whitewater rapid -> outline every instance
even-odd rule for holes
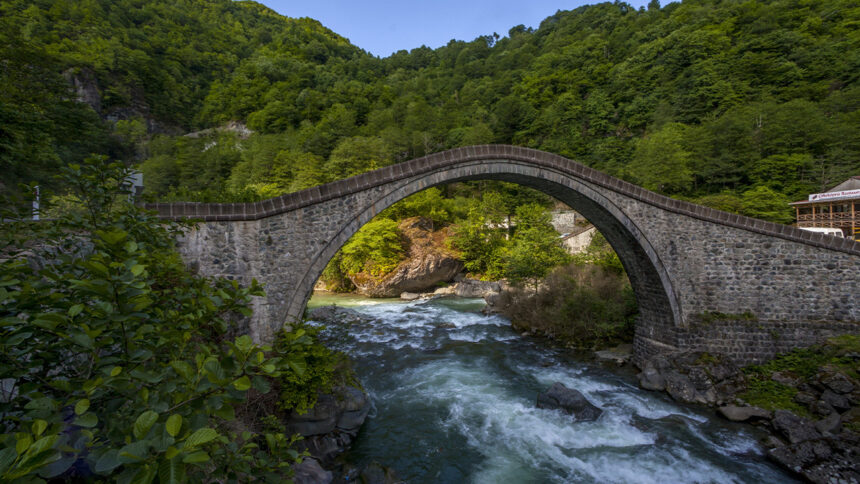
[[[404,302],[393,300],[372,300],[349,296],[315,295],[309,306],[336,304],[354,309],[370,317],[368,322],[328,325],[322,335],[327,344],[350,355],[361,382],[373,401],[374,408],[345,460],[358,468],[375,461],[391,467],[409,483],[540,483],[547,482],[642,483],[770,483],[795,481],[763,458],[755,429],[721,420],[708,410],[677,405],[663,394],[639,390],[631,374],[621,374],[586,361],[548,343],[518,336],[503,317],[481,315],[482,300],[453,298]],[[535,408],[536,396],[555,381],[578,390],[605,412],[596,422],[578,422],[560,412]]]

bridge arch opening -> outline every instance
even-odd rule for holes
[[[620,206],[584,182],[554,170],[514,160],[501,159],[490,161],[472,161],[455,164],[389,185],[370,200],[363,203],[354,211],[355,215],[327,242],[309,264],[286,308],[286,320],[297,320],[302,317],[314,286],[328,263],[356,232],[384,210],[399,201],[431,187],[471,180],[498,180],[530,187],[559,200],[584,216],[600,231],[618,255],[627,274],[639,307],[639,315],[635,326],[636,336],[654,341],[667,340],[667,332],[671,333],[673,327],[682,325],[682,312],[669,275],[656,250],[626,212],[630,207]]]

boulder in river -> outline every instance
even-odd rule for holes
[[[333,480],[333,473],[322,468],[317,460],[310,458],[305,458],[301,463],[295,464],[292,467],[294,474],[292,480],[295,484],[330,484]]]
[[[741,422],[747,421],[753,419],[766,419],[771,418],[772,414],[770,411],[754,406],[748,406],[726,405],[718,409],[719,413],[730,421]]]
[[[559,409],[566,413],[574,416],[577,421],[593,421],[600,417],[603,411],[589,402],[579,391],[569,388],[559,382],[555,382],[546,392],[538,394],[537,403],[537,407],[544,409]]]
[[[341,323],[354,324],[352,323],[368,322],[371,318],[351,309],[334,305],[317,307],[308,312],[308,319],[329,324]]]

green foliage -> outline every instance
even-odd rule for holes
[[[283,433],[235,432],[235,408],[244,402],[248,391],[269,392],[269,379],[291,382],[314,364],[300,350],[303,346],[272,349],[254,344],[248,336],[230,337],[231,320],[250,314],[249,297],[263,294],[257,283],[243,289],[234,281],[196,277],[188,273],[172,246],[180,227],[163,223],[127,203],[117,193],[129,173],[119,165],[96,158],[63,170],[64,185],[72,187],[83,208],[49,223],[16,222],[14,214],[4,214],[3,253],[0,275],[0,372],[13,385],[0,404],[0,460],[2,481],[29,482],[56,477],[74,481],[94,475],[113,480],[143,482],[202,482],[214,475],[240,481],[252,478],[279,482],[290,475],[290,465],[299,457]]]
[[[574,263],[554,269],[538,290],[513,289],[503,293],[500,303],[502,313],[509,317],[517,330],[530,331],[549,336],[571,347],[598,349],[632,341],[634,320],[637,313],[637,304],[626,276],[605,268],[590,264]]]
[[[791,200],[766,186],[761,185],[753,189],[745,191],[741,196],[741,201],[742,213],[749,216],[782,223],[790,223],[793,219],[792,210],[788,203]]]
[[[692,152],[685,146],[688,128],[684,125],[679,123],[669,123],[656,132],[637,141],[633,157],[628,167],[630,174],[635,181],[645,188],[668,194],[684,192],[692,185],[693,177],[691,166]]]
[[[405,253],[397,222],[383,218],[378,218],[363,226],[341,249],[342,256],[341,267],[346,274],[352,275],[364,272],[372,276],[379,276],[392,271],[402,259]]]
[[[345,364],[345,356],[341,353],[336,353],[319,343],[317,335],[323,328],[300,324],[287,331],[281,332],[275,346],[276,353],[285,355],[285,360],[293,371],[284,374],[277,379],[280,395],[278,404],[280,408],[297,412],[303,414],[313,407],[316,402],[318,393],[331,391],[339,372]]]
[[[551,224],[551,216],[546,208],[536,204],[529,204],[518,207],[516,213],[517,228],[510,247],[504,257],[504,275],[512,283],[516,285],[526,282],[531,282],[536,285],[555,267],[570,262],[570,257],[562,245],[560,237]]]
[[[251,201],[275,192],[245,188],[274,184],[280,194],[453,147],[494,141],[552,151],[673,196],[696,199],[776,221],[789,221],[781,210],[741,209],[733,198],[764,186],[789,199],[831,187],[860,170],[860,88],[855,83],[858,10],[847,0],[830,0],[800,4],[793,0],[743,4],[706,0],[635,9],[622,2],[591,5],[551,15],[535,30],[515,26],[500,40],[489,36],[375,58],[310,19],[288,19],[252,2],[190,0],[179,5],[165,0],[92,2],[10,0],[0,4],[0,180],[8,189],[20,181],[46,183],[58,167],[96,152],[127,160],[143,158],[148,190],[156,198],[220,201]],[[243,122],[255,132],[228,141],[225,129],[187,137],[179,134],[201,128],[223,127],[228,122]],[[93,108],[73,100],[69,82],[84,86]],[[98,118],[118,119],[113,127]]]

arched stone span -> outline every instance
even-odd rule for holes
[[[618,206],[586,185],[554,170],[511,161],[493,162],[480,161],[460,164],[434,171],[391,187],[390,191],[381,194],[379,198],[371,201],[351,220],[342,229],[309,265],[298,286],[298,290],[285,313],[285,320],[300,319],[316,282],[329,261],[357,230],[389,206],[404,198],[433,186],[460,181],[483,179],[502,180],[532,187],[557,198],[581,213],[601,231],[619,255],[630,277],[632,285],[642,308],[641,318],[650,321],[660,320],[664,324],[683,325],[682,314],[669,277],[656,252],[643,234]]]
[[[756,361],[782,350],[816,341],[834,333],[857,330],[860,313],[856,300],[860,267],[860,244],[723,212],[664,197],[553,154],[513,146],[487,145],[446,151],[282,197],[249,204],[157,204],[150,206],[169,218],[195,217],[206,221],[184,238],[180,248],[186,259],[197,264],[204,274],[232,277],[245,281],[255,278],[266,284],[268,297],[255,301],[255,316],[247,329],[258,342],[268,340],[284,320],[300,318],[314,282],[336,250],[368,220],[396,201],[431,186],[455,181],[485,178],[512,181],[537,188],[569,204],[595,223],[619,254],[629,274],[640,305],[635,344],[637,359],[665,349],[696,347],[730,354],[742,361]]]

